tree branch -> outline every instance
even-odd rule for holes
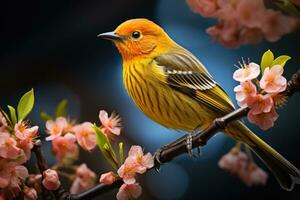
[[[192,140],[192,147],[195,148],[206,145],[209,139],[213,136],[218,132],[224,129],[225,125],[231,122],[239,119],[247,115],[249,108],[240,108],[220,118],[215,119],[211,125],[207,129],[203,131],[193,135]],[[87,191],[77,195],[70,195],[65,192],[58,199],[72,200],[76,200],[91,199],[95,197],[110,191],[121,186],[124,182],[122,180],[118,180],[111,185],[107,186],[107,185],[100,184],[94,187]],[[186,138],[176,142],[176,144],[162,150],[158,159],[155,159],[155,165],[152,169],[160,166],[161,163],[165,163],[169,162],[181,154],[188,153],[186,146]],[[289,81],[287,85],[287,89],[280,95],[287,96],[291,96],[295,93],[300,91],[300,70],[298,70],[292,77]],[[38,161],[40,169],[45,169],[44,166],[43,158],[39,158],[42,160]],[[40,153],[37,154],[37,158]]]

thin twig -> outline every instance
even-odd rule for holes
[[[46,170],[48,167],[47,163],[43,154],[41,147],[42,143],[41,145],[41,140],[37,140],[34,145],[32,150],[35,154],[37,160],[37,164],[39,169],[42,175],[42,172]]]
[[[120,187],[123,183],[124,182],[120,179],[116,181],[111,185],[107,185],[99,184],[87,191],[77,195],[72,195],[68,196],[65,200],[80,200],[93,199],[98,196],[103,194],[112,190]]]

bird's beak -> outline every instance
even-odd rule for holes
[[[98,34],[97,36],[98,38],[102,38],[108,40],[117,41],[121,41],[123,38],[119,35],[116,33],[112,31],[113,32],[109,32]]]

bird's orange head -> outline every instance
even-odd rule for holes
[[[131,19],[120,24],[114,31],[100,34],[97,36],[102,38],[112,40],[115,44],[123,58],[125,62],[126,61],[138,58],[150,58],[156,56],[157,54],[165,52],[176,45],[176,43],[172,41],[162,28],[158,25],[151,21],[146,19]]]

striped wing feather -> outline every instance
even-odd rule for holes
[[[162,80],[172,87],[178,91],[187,95],[205,105],[222,114],[230,112],[234,109],[233,105],[225,91],[216,83],[206,69],[191,53],[186,50],[179,50],[166,54],[160,55],[154,59],[158,67],[163,74],[164,80]]]

